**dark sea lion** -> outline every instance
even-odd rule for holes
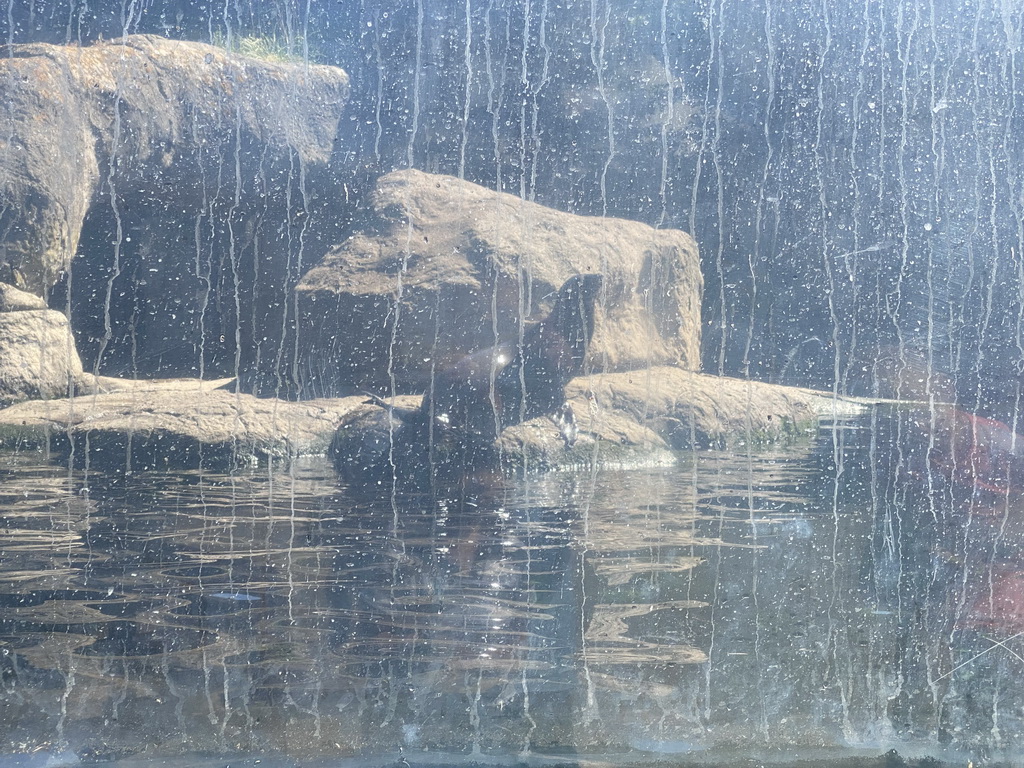
[[[569,278],[559,290],[552,311],[543,319],[525,330],[521,343],[510,342],[474,352],[437,374],[431,391],[425,398],[415,418],[428,424],[431,418],[444,428],[457,431],[470,438],[487,442],[493,441],[504,428],[536,417],[556,414],[565,405],[565,388],[571,379],[581,374],[594,327],[595,306],[603,283],[601,274],[584,274]]]
[[[561,285],[550,314],[524,331],[521,342],[509,342],[473,352],[436,373],[432,387],[418,408],[398,408],[371,394],[371,401],[387,410],[387,439],[379,438],[388,448],[388,461],[401,473],[441,465],[454,469],[485,465],[493,456],[493,444],[502,429],[541,416],[552,416],[568,447],[576,440],[577,428],[572,410],[565,401],[565,388],[571,379],[581,374],[594,328],[595,307],[604,280],[600,274],[585,274],[572,277]],[[340,470],[364,465],[366,458],[354,459],[350,450],[333,451]]]

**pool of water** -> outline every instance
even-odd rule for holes
[[[479,480],[439,492],[344,487],[324,458],[227,474],[197,471],[145,474],[86,472],[26,452],[0,455],[0,765],[34,766],[108,762],[120,765],[333,764],[676,764],[878,756],[892,749],[957,765],[1019,759],[1024,727],[1024,563],[1015,524],[1024,511],[1008,494],[962,493],[874,420],[825,427],[816,441],[765,452],[691,453],[669,468]]]

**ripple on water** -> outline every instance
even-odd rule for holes
[[[693,454],[669,469],[528,477],[429,494],[372,493],[339,485],[325,460],[227,475],[189,472],[113,477],[42,464],[14,454],[0,470],[0,732],[8,743],[43,749],[56,732],[70,745],[114,755],[277,754],[321,759],[398,754],[483,755],[499,763],[523,754],[584,751],[610,761],[622,750],[672,754],[717,748],[756,752],[757,745],[828,744],[843,750],[850,734],[867,742],[884,722],[892,739],[927,739],[939,705],[961,741],[1004,748],[1023,725],[1024,696],[1004,685],[1021,650],[1016,595],[1021,569],[988,537],[975,558],[962,533],[935,526],[925,496],[898,476],[852,442],[842,475],[835,472],[830,438],[818,455],[809,447],[756,455]],[[985,725],[998,712],[1002,737]],[[991,632],[1007,651],[984,640]]]

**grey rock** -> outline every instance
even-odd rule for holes
[[[290,315],[289,295],[313,249],[322,254],[339,217],[329,165],[340,119],[349,95],[348,75],[336,67],[251,59],[211,46],[142,34],[86,46],[18,45],[0,60],[0,81],[5,105],[0,115],[0,227],[4,235],[0,274],[16,272],[29,292],[42,296],[74,265],[71,317],[89,368],[103,348],[103,371],[166,375],[233,373],[278,356]]]
[[[601,425],[608,414],[616,414],[653,432],[672,449],[757,447],[775,443],[806,438],[816,431],[819,418],[826,416],[851,416],[864,410],[864,404],[850,398],[835,399],[831,393],[746,380],[714,376],[667,366],[658,366],[644,370],[596,375],[574,379],[566,390],[569,401],[575,408],[581,431],[589,429],[581,414],[589,414],[595,425]]]
[[[0,80],[5,94],[4,129],[0,134],[0,180],[7,261],[20,269],[32,291],[38,292],[68,266],[77,248],[84,217],[97,194],[165,193],[159,200],[174,216],[174,206],[202,192],[203,181],[216,182],[220,159],[234,159],[233,135],[253,147],[239,160],[248,165],[288,161],[327,164],[342,109],[349,95],[346,73],[333,67],[279,64],[232,55],[220,48],[138,34],[84,47],[35,44],[14,46],[11,55],[0,60]],[[107,179],[102,168],[112,168],[117,174]]]
[[[157,468],[168,466],[224,465],[261,459],[325,453],[342,417],[361,403],[362,397],[297,403],[255,397],[233,391],[233,380],[202,381],[193,379],[151,381],[90,378],[94,391],[64,400],[22,402],[0,411],[0,445],[46,445],[57,451],[68,451],[75,446],[78,459],[88,454],[90,463],[115,468]]]

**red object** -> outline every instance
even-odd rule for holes
[[[966,628],[997,631],[1001,633],[1015,633],[1024,630],[1024,572],[1014,566],[1004,565],[996,568],[991,574],[990,584],[983,580],[981,584],[976,585],[977,592],[973,596],[963,623]]]
[[[929,456],[931,465],[957,485],[998,493],[1005,493],[1013,489],[1023,490],[1020,485],[1024,477],[1024,439],[1004,423],[972,414],[949,406],[936,414],[935,444]]]

